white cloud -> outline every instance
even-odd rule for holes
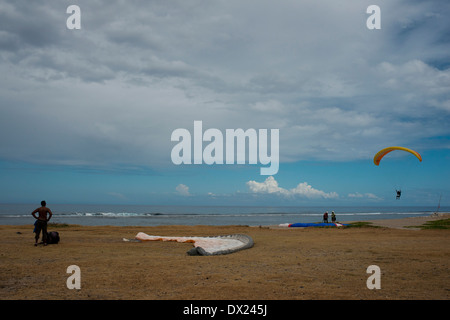
[[[354,192],[356,193],[352,193],[348,194],[348,197],[351,198],[360,198],[360,199],[364,198],[374,200],[381,200],[383,199],[379,197],[372,193],[366,193],[362,194],[358,192]]]
[[[297,196],[309,198],[323,198],[327,199],[332,198],[338,198],[338,193],[334,192],[327,193],[323,191],[314,188],[306,182],[299,183],[296,187],[288,190],[279,186],[277,181],[275,180],[273,176],[269,176],[264,182],[249,181],[246,183],[249,188],[251,192],[255,193],[268,194],[277,194],[285,196]]]
[[[183,196],[190,196],[189,187],[183,184],[180,184],[175,188],[178,193]]]
[[[107,194],[117,199],[124,200],[128,199],[127,198],[124,194],[116,192],[108,192]]]

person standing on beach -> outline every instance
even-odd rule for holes
[[[334,212],[335,211],[332,211],[331,218],[333,223],[337,222],[336,221],[336,216]]]
[[[328,211],[326,211],[323,216],[323,221],[324,223],[328,223]]]
[[[37,220],[35,224],[35,246],[37,246],[41,230],[42,232],[42,241],[46,247],[47,243],[47,222],[51,219],[52,215],[52,211],[48,208],[46,207],[46,203],[45,201],[41,201],[41,207],[36,209],[31,213],[36,220]],[[36,216],[36,214],[37,213],[40,215]],[[48,218],[47,216],[48,213]]]

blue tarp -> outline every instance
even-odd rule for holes
[[[289,227],[323,227],[330,226],[328,227],[339,226],[347,226],[347,224],[326,223],[325,223],[293,223],[295,224],[290,224]]]

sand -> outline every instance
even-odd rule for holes
[[[180,226],[140,227],[84,226],[50,227],[48,231],[59,231],[61,238],[60,244],[34,247],[33,225],[21,226],[0,226],[1,251],[0,258],[0,295],[3,300],[63,299],[72,300],[115,300],[120,299],[143,300],[237,300],[265,300],[332,299],[355,300],[419,299],[446,300],[450,298],[450,278],[449,273],[450,251],[449,230],[421,230],[402,227],[409,225],[420,225],[432,217],[382,221],[375,221],[381,228],[284,228],[233,226]],[[192,248],[192,244],[169,242],[124,242],[122,238],[132,238],[141,231],[151,235],[168,236],[212,236],[239,233],[250,235],[255,243],[253,248],[227,255],[213,256],[189,256],[185,253]],[[71,265],[78,265],[81,273],[81,289],[68,289],[66,281],[70,275],[66,269]],[[369,265],[378,265],[381,271],[380,281],[381,289],[368,289],[367,280],[371,274],[366,272]]]

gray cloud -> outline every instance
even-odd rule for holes
[[[0,108],[1,158],[48,163],[68,163],[92,165],[113,165],[119,163],[154,166],[170,165],[171,131],[182,127],[192,130],[193,120],[203,120],[204,128],[280,128],[280,161],[294,161],[304,159],[366,159],[377,149],[388,144],[407,144],[412,147],[429,148],[428,139],[448,135],[450,70],[448,66],[450,5],[440,1],[378,1],[382,11],[382,30],[369,31],[365,26],[367,1],[320,1],[181,1],[78,1],[82,11],[82,30],[67,30],[65,26],[67,2],[57,4],[53,2],[5,1],[0,5],[0,72],[3,76],[0,80]],[[432,147],[446,147],[443,140]]]

